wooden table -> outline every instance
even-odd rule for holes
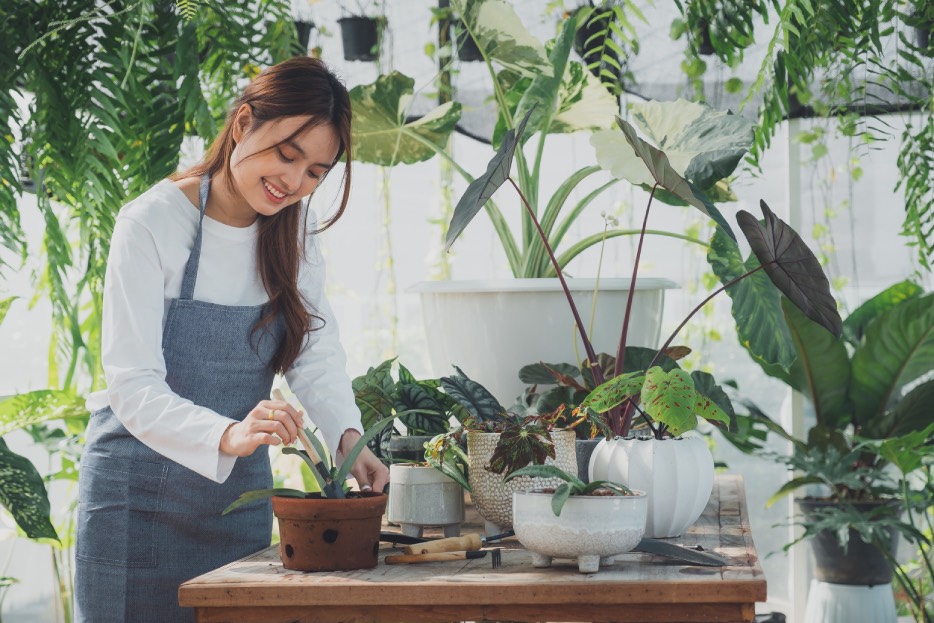
[[[733,564],[727,567],[690,566],[652,555],[632,553],[619,556],[615,564],[590,575],[578,573],[575,561],[557,561],[552,568],[536,569],[531,566],[531,555],[513,538],[503,542],[502,568],[492,570],[490,556],[476,560],[386,566],[381,558],[400,550],[385,544],[377,568],[352,572],[306,573],[283,570],[276,545],[182,584],[178,602],[184,607],[195,607],[198,622],[329,623],[348,622],[417,623],[492,620],[526,621],[661,622],[698,623],[702,622],[747,623],[754,620],[754,604],[766,599],[766,584],[750,532],[741,477],[723,474],[716,479],[711,500],[701,518],[685,536],[671,541],[700,546],[728,558]],[[465,532],[479,529],[467,524]]]

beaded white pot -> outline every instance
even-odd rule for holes
[[[487,522],[487,534],[503,532],[513,527],[512,496],[514,492],[557,487],[565,481],[557,478],[537,478],[521,476],[504,484],[502,475],[491,472],[486,469],[500,437],[499,433],[468,432],[469,483],[471,488],[471,498],[478,512]],[[551,435],[555,445],[556,459],[547,459],[545,463],[555,465],[570,474],[575,474],[577,469],[575,444],[576,436],[575,431],[553,431]]]
[[[681,535],[701,516],[709,500],[714,480],[714,462],[705,440],[696,436],[672,439],[624,439],[602,440],[592,454],[590,462],[590,480],[606,480],[620,483],[628,487],[645,491],[649,498],[645,536],[651,538],[667,538]]]
[[[628,552],[640,542],[644,532],[648,505],[645,492],[633,490],[633,496],[572,496],[567,499],[559,517],[555,515],[551,506],[553,494],[540,492],[517,492],[513,494],[514,526],[517,538],[524,547],[532,552],[533,567],[550,567],[554,558],[569,558],[577,561],[581,573],[596,573],[602,565],[614,564],[614,556]]]

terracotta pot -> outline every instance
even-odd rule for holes
[[[272,497],[273,511],[278,520],[280,536],[280,554],[284,568],[302,571],[336,571],[374,568],[377,564],[381,522],[387,501],[385,493],[362,493],[359,497],[341,499]]]

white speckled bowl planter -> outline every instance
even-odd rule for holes
[[[501,533],[513,526],[513,507],[512,496],[515,491],[550,488],[556,488],[565,481],[555,478],[535,478],[522,476],[505,483],[502,476],[486,469],[500,437],[499,433],[470,432],[468,434],[469,482],[471,489],[471,498],[478,512],[487,522],[486,531],[488,535]],[[575,431],[552,431],[552,439],[555,444],[556,460],[547,459],[545,464],[552,464],[571,474],[575,474],[577,469]]]
[[[580,573],[596,573],[602,565],[614,564],[613,557],[630,551],[638,544],[644,534],[648,502],[646,492],[634,490],[634,496],[571,496],[565,504],[560,516],[555,516],[551,506],[553,494],[537,492],[517,492],[513,494],[514,528],[519,542],[531,552],[533,567],[550,567],[554,558],[576,559]]]

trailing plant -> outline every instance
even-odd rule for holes
[[[694,308],[659,349],[643,371],[624,373],[631,304],[648,216],[655,193],[660,188],[701,210],[717,222],[719,230],[736,242],[725,220],[696,185],[689,183],[670,163],[667,155],[637,136],[634,127],[617,117],[623,140],[600,140],[597,156],[618,174],[636,184],[650,186],[651,191],[636,253],[627,308],[623,318],[620,340],[612,378],[606,382],[586,330],[568,289],[560,266],[532,209],[518,184],[510,176],[512,160],[532,111],[528,111],[516,129],[507,133],[498,152],[488,166],[486,174],[470,185],[457,205],[446,242],[449,247],[500,185],[508,181],[513,185],[540,237],[561,283],[586,350],[590,367],[600,384],[578,408],[577,413],[586,413],[588,409],[606,415],[609,427],[618,435],[628,435],[635,410],[638,406],[655,436],[678,435],[697,426],[698,416],[712,422],[729,423],[729,418],[723,408],[725,395],[714,384],[699,387],[691,376],[679,369],[667,371],[656,365],[679,331],[711,298],[728,287],[761,271],[765,272],[770,282],[816,322],[835,335],[840,335],[841,322],[825,276],[817,260],[794,230],[774,215],[764,201],[760,203],[765,221],[761,223],[749,213],[740,210],[737,219],[760,264],[745,271]],[[679,165],[697,177],[717,178],[720,171],[704,172],[696,168],[707,160],[695,157],[678,160]],[[732,169],[744,152],[736,148],[731,155]],[[662,114],[666,104],[654,104],[655,114]]]
[[[559,478],[566,481],[554,490],[551,503],[554,514],[559,517],[562,510],[568,499],[572,496],[600,495],[623,496],[633,495],[632,491],[624,485],[614,482],[598,480],[586,484],[576,477],[553,465],[531,465],[509,473],[504,479],[505,483],[517,477],[525,476],[547,478]]]

